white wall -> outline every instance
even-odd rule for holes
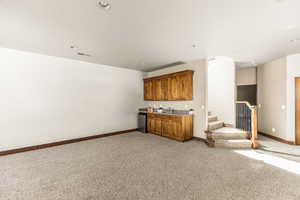
[[[255,85],[257,82],[257,76],[256,78],[257,68],[255,67],[249,67],[245,68],[240,68],[236,70],[236,85],[240,86],[243,85]]]
[[[266,64],[258,66],[257,76],[258,80],[257,84],[258,86],[258,131],[281,138],[288,140],[292,139],[287,131],[286,107],[287,103],[287,60],[285,56],[284,58],[278,59]],[[271,131],[275,128],[275,132]]]
[[[286,109],[287,109],[286,113],[287,121],[287,139],[291,141],[295,141],[295,114],[296,113],[295,108],[295,79],[296,77],[300,77],[300,54],[297,54],[293,55],[287,56],[287,91],[287,105]]]
[[[136,71],[72,60],[0,48],[0,91],[1,95],[0,106],[1,113],[0,120],[1,129],[0,140],[0,151],[75,138],[110,132],[136,128],[137,126],[137,110],[142,102],[142,73]]]
[[[194,96],[193,101],[144,101],[145,106],[155,106],[157,107],[161,105],[165,108],[171,107],[175,109],[191,109],[191,108],[195,110],[194,115],[194,136],[196,137],[207,138],[204,132],[206,129],[206,115],[207,111],[206,106],[206,87],[207,67],[206,60],[195,61],[190,63],[167,68],[147,73],[144,77],[150,77],[157,76],[170,73],[177,72],[190,69],[190,70],[194,70],[193,88],[193,92]]]
[[[220,121],[221,120],[225,122],[223,123],[235,125],[235,96],[236,96],[235,92],[236,88],[235,81],[235,65],[233,60],[229,58],[225,57],[216,57],[216,59],[208,63],[208,110],[212,112],[213,115],[217,115]]]

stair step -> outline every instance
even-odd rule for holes
[[[248,139],[248,133],[242,130],[234,128],[224,127],[223,128],[217,129],[212,131],[212,137],[214,140],[221,139],[225,140],[236,139]]]
[[[230,148],[251,148],[251,141],[247,139],[235,140],[227,140],[217,139],[219,140],[215,140],[215,147]]]
[[[208,130],[210,130],[210,131],[218,129],[224,127],[224,122],[222,121],[216,121],[208,123]]]
[[[208,122],[213,122],[218,120],[218,118],[219,117],[215,116],[210,115],[209,117],[208,115]]]

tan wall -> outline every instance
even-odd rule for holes
[[[295,130],[296,132],[295,127],[296,126],[295,122],[296,118],[295,117],[296,110],[295,103],[296,105],[295,96],[295,78],[300,77],[300,54],[293,54],[295,55],[291,55],[287,56],[287,129],[288,139],[291,141],[295,141],[295,135],[296,137]]]
[[[215,60],[209,62],[208,65],[207,81],[208,85],[208,110],[214,115],[218,116],[218,119],[222,121],[227,124],[235,126],[235,92],[236,94],[235,87],[235,65],[234,61],[230,58],[224,57],[215,57]]]
[[[240,68],[236,70],[236,85],[255,85],[257,82],[257,68],[255,67],[247,68]]]
[[[257,70],[258,98],[258,129],[259,131],[285,139],[289,139],[287,132],[286,113],[286,99],[287,91],[286,93],[287,83],[286,75],[287,73],[287,62],[286,58],[282,58],[260,66],[259,65]],[[274,127],[275,132],[271,131]]]
[[[194,100],[192,101],[145,101],[145,106],[152,106],[159,107],[160,105],[165,108],[171,107],[177,109],[189,109],[191,108],[195,110],[194,115],[194,136],[199,137],[205,138],[206,136],[204,132],[206,128],[207,100],[206,98],[207,96],[206,80],[207,74],[207,65],[206,60],[195,61],[190,63],[167,68],[146,73],[144,77],[151,77],[170,73],[177,72],[189,69],[194,71],[194,88],[193,86]]]

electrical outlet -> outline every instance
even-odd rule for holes
[[[205,107],[204,104],[203,106],[202,104],[201,109],[203,109],[204,111]]]
[[[275,133],[276,131],[276,129],[274,128],[272,128],[272,132]]]

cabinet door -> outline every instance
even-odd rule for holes
[[[155,123],[154,121],[155,125],[155,129],[154,133],[158,135],[162,135],[162,120],[160,119],[155,119]]]
[[[169,131],[168,122],[169,120],[163,120],[162,123],[162,136],[169,137],[169,134],[168,129]]]
[[[174,76],[170,77],[170,78],[168,86],[170,87],[169,90],[169,100],[177,100],[178,98],[178,94],[177,77],[175,76]]]
[[[193,85],[192,74],[182,74],[177,76],[178,98],[180,100],[192,100],[193,98]]]
[[[173,119],[171,123],[171,136],[174,140],[175,139],[179,141],[182,141],[184,138],[184,134],[182,128],[182,120],[178,119]]]
[[[162,123],[162,136],[163,136],[167,137],[172,138],[172,135],[174,131],[173,128],[174,127],[173,124],[172,120],[166,119],[168,120],[163,120]]]
[[[170,91],[169,87],[170,83],[170,78],[165,78],[161,80],[162,96],[161,95],[163,101],[164,100],[169,100],[169,98],[170,94],[169,96]]]
[[[152,91],[154,99],[156,101],[162,100],[162,80],[160,79],[157,79],[153,80],[153,93]]]
[[[152,80],[144,80],[144,100],[153,100],[153,85]]]
[[[185,73],[181,74],[177,74],[169,78],[171,79],[169,85],[170,89],[169,95],[170,94],[169,100],[192,100],[193,98],[193,74],[191,73]]]
[[[155,131],[155,122],[154,118],[149,118],[148,116],[147,123],[147,127],[149,132],[154,133]]]
[[[179,100],[185,99],[184,98],[184,93],[185,95],[184,86],[185,76],[183,75],[177,75],[177,82],[178,94],[177,92],[178,96],[177,95],[178,99]]]

